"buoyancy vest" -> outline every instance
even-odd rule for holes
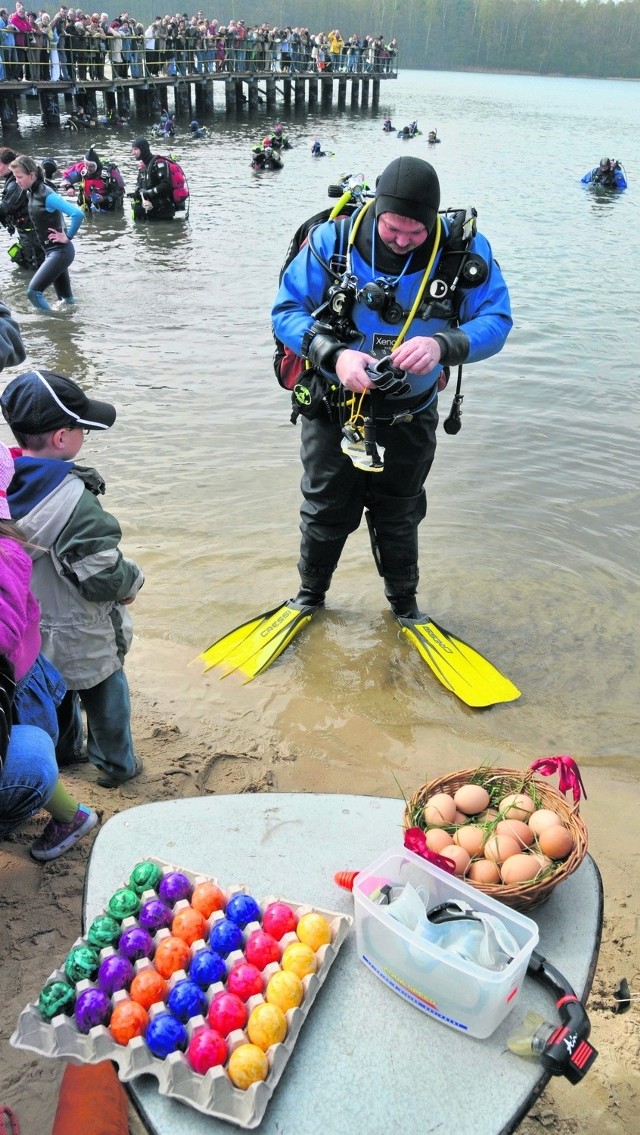
[[[49,212],[46,208],[46,200],[50,193],[55,192],[54,187],[42,179],[38,179],[29,190],[29,213],[39,241],[43,248],[49,249],[55,247],[55,242],[49,241],[49,229],[55,229],[61,232],[65,231],[65,225],[63,215],[59,209]]]
[[[467,250],[475,231],[476,209],[464,210],[444,210],[441,214],[444,223],[437,259],[424,300],[415,314],[423,320],[438,319],[443,321],[443,326],[457,326],[459,307],[466,291],[486,281],[488,269],[484,259]],[[275,346],[273,363],[276,376],[280,385],[291,391],[307,366],[304,360],[281,342],[271,325]],[[329,261],[325,266],[336,280],[345,271],[348,228],[356,208],[355,204],[347,203],[342,213],[333,218],[336,230],[335,245]],[[309,241],[310,231],[329,219],[330,208],[306,220],[293,235],[280,274],[280,283],[288,266],[300,250]],[[333,315],[323,315],[324,319],[335,324],[338,337],[343,337],[340,328],[349,321],[334,300]],[[402,310],[403,319],[410,313]]]

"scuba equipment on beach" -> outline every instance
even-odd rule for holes
[[[556,1003],[560,1019],[560,1025],[552,1025],[533,1012],[528,1012],[521,1028],[507,1040],[507,1047],[516,1055],[538,1057],[546,1070],[552,1075],[566,1077],[572,1085],[579,1083],[596,1059],[598,1052],[588,1041],[591,1029],[586,1010],[567,980],[545,957],[534,950],[526,972],[546,985],[559,997]]]

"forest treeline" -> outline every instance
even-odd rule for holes
[[[387,43],[394,35],[399,41],[399,67],[450,70],[482,69],[577,76],[640,78],[640,0],[585,0],[374,0],[316,0],[311,4],[297,0],[197,0],[207,14],[226,24],[231,19],[244,19],[248,25],[268,21],[271,27],[308,27],[312,34],[338,28],[345,39],[352,34],[383,34]],[[157,0],[134,0],[128,11],[140,18],[165,12]]]

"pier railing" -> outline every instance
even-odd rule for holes
[[[299,49],[283,55],[279,45],[237,48],[204,41],[184,42],[158,41],[152,49],[143,37],[124,38],[108,36],[100,39],[88,39],[79,46],[67,38],[64,46],[12,46],[0,44],[0,81],[13,85],[27,83],[37,88],[43,83],[71,84],[165,77],[191,79],[206,76],[242,75],[246,77],[273,74],[292,77],[298,75],[337,75],[389,78],[397,76],[398,57],[394,52],[365,50],[357,55],[328,55],[323,59],[312,59],[310,51]]]

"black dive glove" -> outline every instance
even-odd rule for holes
[[[385,395],[398,396],[405,396],[411,393],[411,386],[406,380],[406,371],[393,365],[388,355],[367,367],[366,371],[369,377],[374,381],[376,389]]]
[[[441,363],[451,366],[461,365],[466,361],[470,348],[469,338],[465,332],[459,329],[452,329],[435,333],[433,337],[441,347]]]
[[[345,349],[345,344],[335,337],[328,325],[315,323],[305,335],[302,344],[302,354],[319,373],[332,378],[335,374],[335,367],[339,354]]]

